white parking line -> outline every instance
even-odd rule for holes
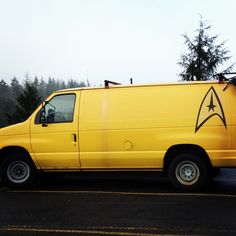
[[[92,194],[97,195],[95,194],[106,195],[123,195],[142,196],[188,196],[207,197],[221,197],[236,198],[236,195],[230,194],[210,193],[165,193],[145,192],[124,192],[104,191],[94,191],[74,190],[8,190],[4,192],[23,193],[57,193],[64,194],[62,193],[71,194]]]
[[[53,228],[55,229],[45,228],[28,227],[22,226],[12,226],[7,227],[4,227],[0,228],[0,233],[1,231],[16,232],[28,232],[47,233],[61,233],[82,234],[109,235],[114,235],[133,236],[156,236],[163,235],[170,236],[170,234],[146,233],[130,232],[124,231],[121,230],[131,230],[130,228],[116,228],[116,230],[120,230],[122,231],[108,231],[110,230],[114,230],[114,228],[110,227],[100,227],[102,228],[97,227],[96,229],[83,228],[79,229],[80,228],[74,229],[65,229]],[[138,229],[133,228],[132,230],[136,230]],[[145,228],[146,231],[149,228]]]
[[[81,234],[108,235],[139,236],[157,236],[162,235],[169,236],[176,235],[174,236],[183,235],[183,232],[178,232],[174,229],[168,229],[153,227],[114,227],[110,226],[90,227],[83,227],[71,229],[65,228],[53,228],[39,227],[23,225],[21,226],[10,225],[5,227],[0,227],[0,232],[11,232],[20,233],[20,232],[24,233],[28,232],[43,233],[41,234],[48,233],[58,233]],[[236,232],[235,230],[215,229],[206,229],[207,233],[214,233],[235,234]],[[184,230],[184,235],[201,235],[204,233],[200,229],[198,230],[194,229],[191,233],[187,233]],[[169,231],[168,234],[163,233],[165,231]],[[158,234],[158,231],[163,232]]]

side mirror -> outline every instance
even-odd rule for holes
[[[41,122],[43,127],[47,127],[47,121],[46,116],[45,105],[48,103],[46,102],[42,104],[42,107],[40,117],[40,124]]]

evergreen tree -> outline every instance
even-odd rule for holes
[[[86,85],[86,83],[82,81],[78,83],[77,82],[77,87],[85,87],[89,85],[90,84]]]
[[[56,82],[54,78],[49,77],[48,82],[46,88],[46,95],[48,96],[53,92],[57,90],[56,86]]]
[[[67,88],[75,88],[76,86],[75,81],[73,79],[69,79],[67,83]]]
[[[36,87],[30,81],[26,81],[25,83],[23,92],[18,96],[16,100],[17,102],[15,109],[15,113],[11,116],[9,117],[11,123],[16,123],[21,122],[27,119],[32,113],[39,105],[41,101],[41,99],[38,93],[38,91]]]
[[[66,86],[65,81],[61,81],[60,84],[60,89],[66,89]]]
[[[34,87],[39,88],[39,80],[37,76],[35,76],[33,83]]]
[[[89,80],[87,78],[87,82],[86,86],[89,87],[91,86]]]
[[[232,57],[228,56],[229,51],[225,48],[225,42],[219,43],[221,44],[216,44],[216,40],[219,39],[217,35],[213,36],[209,36],[208,32],[211,28],[211,26],[206,24],[200,17],[199,28],[196,30],[197,34],[192,40],[187,34],[182,35],[185,39],[185,43],[188,49],[188,53],[181,55],[181,60],[177,63],[184,69],[180,75],[181,79],[187,81],[192,81],[209,80],[213,78],[217,72],[217,68],[221,65],[228,61]],[[224,72],[228,72],[232,71],[234,65],[229,66]]]
[[[11,81],[10,86],[3,80],[0,81],[0,128],[8,125],[23,121],[33,112],[40,103],[41,100],[45,100],[50,94],[56,90],[65,89],[69,87],[72,88],[78,87],[82,87],[86,86],[86,83],[82,81],[81,82],[71,79],[67,84],[62,80],[51,78],[49,77],[48,81],[46,81],[41,77],[40,82],[36,75],[32,82],[28,73],[25,76],[25,82],[23,86],[19,82],[15,76]]]
[[[18,80],[15,76],[11,81],[11,92],[14,99],[16,98],[21,94],[22,90],[23,89]]]
[[[43,78],[42,77],[39,84],[38,91],[39,95],[42,99],[43,100],[47,97],[46,90],[47,85]]]
[[[83,82],[77,82],[76,80],[70,79],[69,81],[68,79],[67,88],[75,88],[82,87],[86,87],[86,86],[85,82],[81,81]]]
[[[11,96],[10,89],[10,88],[4,80],[1,80],[0,83],[0,128],[5,126],[8,125],[7,117],[7,113],[8,113],[12,106]]]
[[[14,77],[11,81],[10,94],[8,95],[9,101],[9,105],[8,109],[5,113],[7,118],[7,124],[12,123],[12,117],[15,112],[15,106],[17,97],[22,93],[23,89],[16,77]]]

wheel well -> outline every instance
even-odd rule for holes
[[[21,147],[17,146],[12,146],[8,147],[5,147],[0,150],[0,164],[10,155],[15,153],[19,153],[24,154],[24,157],[33,162],[30,155],[27,150]]]
[[[164,170],[167,170],[169,165],[171,162],[174,156],[175,156],[181,153],[191,153],[196,154],[207,164],[209,168],[212,167],[209,157],[205,150],[201,147],[197,145],[189,144],[183,144],[179,145],[175,145],[169,148],[166,153],[164,159]]]

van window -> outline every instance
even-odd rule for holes
[[[75,94],[67,94],[63,95],[58,95],[54,96],[50,101],[49,100],[45,106],[45,111],[46,123],[57,123],[72,122],[73,120],[74,109],[75,101]],[[40,109],[39,114],[36,115],[35,123],[37,124],[41,123],[40,118],[41,111]]]

